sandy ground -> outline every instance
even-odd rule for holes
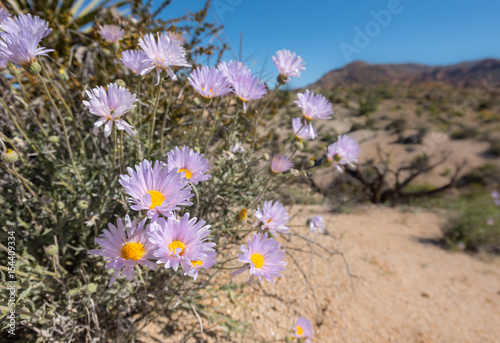
[[[500,259],[483,258],[459,252],[451,252],[440,246],[442,215],[421,211],[404,212],[400,210],[373,206],[356,208],[352,214],[331,214],[326,207],[302,207],[291,225],[302,225],[309,216],[318,212],[326,218],[329,235],[308,234],[305,227],[294,226],[292,231],[308,237],[309,242],[296,236],[287,241],[280,238],[288,253],[288,268],[275,285],[254,283],[240,291],[236,289],[231,291],[232,302],[228,300],[229,293],[223,293],[207,303],[214,311],[249,324],[244,335],[228,339],[221,325],[204,320],[203,342],[284,342],[285,336],[293,334],[294,322],[298,316],[305,316],[313,322],[315,333],[314,342],[498,342],[500,335]],[[171,320],[164,318],[147,326],[140,338],[140,342],[200,342],[199,325],[194,315],[189,318],[185,315]],[[232,279],[242,285],[249,277],[246,273]],[[331,254],[327,251],[344,253],[352,277],[348,276],[345,261],[340,254]],[[222,280],[229,277],[228,271]]]

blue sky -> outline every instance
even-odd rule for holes
[[[277,50],[285,48],[296,52],[305,60],[307,70],[302,73],[302,77],[291,82],[291,87],[302,87],[314,82],[329,70],[341,67],[351,61],[362,60],[372,63],[397,63],[412,62],[433,65],[443,65],[489,57],[500,58],[500,1],[496,0],[341,0],[312,0],[308,1],[278,0],[212,0],[213,9],[208,18],[215,22],[214,16],[223,25],[226,36],[237,52],[240,44],[240,34],[243,34],[243,59],[252,64],[252,71],[257,75],[264,69],[272,84],[277,73],[271,58]],[[187,9],[196,10],[204,6],[204,0],[173,0],[172,4],[161,14],[164,19],[183,15]],[[229,52],[224,58],[231,59]]]

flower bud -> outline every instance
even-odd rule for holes
[[[247,210],[248,209],[244,208],[236,215],[235,220],[237,224],[245,224],[247,220]]]
[[[315,160],[313,156],[309,161],[307,161],[306,165],[309,167],[314,167],[315,163]]]
[[[269,161],[270,157],[268,153],[264,153],[263,156],[263,158],[265,161]]]
[[[60,201],[57,201],[56,206],[57,204],[57,208],[61,210],[65,208],[65,206],[64,202]]]
[[[35,60],[27,64],[23,65],[23,68],[30,74],[35,76],[36,75],[40,73],[41,69],[41,65]]]
[[[49,136],[48,138],[49,142],[54,143],[60,142],[59,141],[59,137],[57,136]]]
[[[65,82],[69,80],[69,76],[65,68],[60,68],[59,71],[58,76],[60,79],[61,80]]]
[[[46,247],[45,248],[45,253],[50,256],[57,255],[58,255],[58,247],[55,245],[50,245]]]
[[[288,81],[288,78],[283,76],[283,75],[280,74],[277,78],[277,82],[281,85],[285,85]]]
[[[85,291],[87,294],[91,294],[96,292],[97,290],[97,284],[93,283],[90,283],[85,286]]]
[[[193,102],[195,106],[199,106],[200,104],[200,99],[197,97],[196,96],[193,100]]]
[[[127,87],[126,86],[125,80],[124,82],[122,79],[118,79],[114,82],[119,86],[123,87]]]
[[[294,143],[294,147],[298,150],[302,150],[304,147],[303,141],[299,139],[300,140],[296,140]]]
[[[77,207],[81,210],[86,210],[89,206],[88,202],[84,200],[81,200],[77,202]]]
[[[13,150],[9,148],[7,151],[3,152],[1,156],[3,161],[9,163],[14,163],[19,159],[19,155]]]

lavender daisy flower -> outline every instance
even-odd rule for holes
[[[300,72],[306,69],[302,58],[296,56],[295,52],[291,52],[288,50],[282,49],[284,50],[277,51],[276,56],[271,57],[273,60],[280,73],[280,77],[278,78],[278,82],[282,84],[286,84],[290,77],[300,77]]]
[[[216,262],[216,257],[217,255],[215,251],[211,248],[204,251],[203,251],[206,255],[205,257],[199,260],[191,260],[192,268],[187,272],[184,274],[193,277],[194,281],[196,281],[198,274],[200,269],[210,269]]]
[[[27,32],[23,32],[16,34],[12,34],[2,35],[2,39],[0,39],[0,58],[1,58],[20,65],[29,73],[35,75],[39,73],[42,67],[36,61],[36,56],[46,56],[48,52],[54,51],[53,49],[37,48],[41,38],[39,35],[33,35]]]
[[[211,68],[204,66],[205,67],[198,68],[191,73],[189,77],[189,82],[192,87],[203,97],[207,99],[211,99],[215,97],[224,96],[228,94],[232,90],[227,78],[223,75],[221,71],[213,67]]]
[[[170,66],[178,66],[191,67],[191,64],[188,63],[185,57],[186,53],[184,49],[178,41],[169,39],[168,35],[157,33],[158,43],[153,34],[148,34],[143,38],[139,38],[139,45],[145,52],[147,56],[144,60],[144,67],[140,74],[145,75],[152,71],[155,68],[157,72],[157,86],[160,81],[160,73],[164,69],[172,80],[178,80]]]
[[[308,218],[308,223],[310,231],[314,233],[314,232],[319,231],[320,233],[324,233],[325,229],[325,221],[323,217],[319,215],[317,215],[311,218]]]
[[[207,242],[207,237],[210,233],[210,225],[206,225],[205,220],[200,220],[196,224],[196,218],[191,218],[187,212],[182,218],[178,219],[173,216],[166,219],[160,218],[151,224],[149,241],[157,247],[153,255],[158,259],[157,264],[164,263],[166,269],[171,268],[176,271],[180,264],[186,273],[196,274],[192,270],[197,261],[204,261],[208,262],[208,254],[212,252],[216,243]]]
[[[490,195],[491,195],[491,197],[496,199],[500,197],[500,194],[497,192],[499,191],[493,190]]]
[[[8,61],[4,59],[0,58],[0,68],[5,68],[7,65]]]
[[[280,243],[272,238],[268,238],[267,232],[262,235],[255,233],[252,240],[250,236],[248,238],[248,247],[244,245],[241,245],[241,254],[238,254],[239,261],[247,264],[246,266],[232,273],[233,276],[241,273],[250,268],[251,277],[248,283],[252,282],[254,277],[257,276],[262,284],[263,282],[262,277],[273,284],[274,284],[273,278],[284,276],[279,273],[286,269],[287,262],[283,261],[285,254],[281,247]]]
[[[243,103],[243,111],[246,112],[246,103],[249,101],[260,99],[264,97],[267,93],[267,88],[264,84],[259,83],[259,79],[251,74],[248,74],[241,76],[234,81],[233,85],[234,92]]]
[[[320,94],[316,94],[308,90],[306,90],[304,94],[298,93],[298,101],[293,102],[298,105],[302,112],[304,116],[308,121],[312,121],[314,119],[331,119],[331,114],[333,114],[332,105],[325,97]]]
[[[4,20],[5,19],[11,15],[8,11],[3,8],[0,8],[0,25]]]
[[[221,71],[223,75],[227,78],[229,83],[234,87],[237,79],[247,75],[251,75],[250,69],[246,66],[245,66],[243,62],[235,61],[231,61],[227,63],[222,61],[216,68]]]
[[[154,270],[157,264],[149,259],[154,259],[153,252],[155,248],[153,244],[149,242],[144,229],[146,218],[137,225],[137,220],[131,221],[128,215],[125,218],[125,226],[120,218],[117,219],[117,225],[108,224],[108,229],[104,229],[102,234],[95,239],[96,243],[100,245],[103,249],[97,249],[89,250],[87,254],[93,254],[102,256],[107,260],[106,269],[114,269],[115,271],[109,283],[109,287],[114,283],[122,270],[127,279],[132,280],[135,265],[139,265],[146,266]]]
[[[230,147],[230,152],[234,154],[239,153],[241,153],[245,151],[245,150],[241,144],[240,143],[236,143]]]
[[[184,172],[182,175],[191,183],[195,185],[200,182],[208,180],[211,176],[211,175],[206,174],[210,168],[208,160],[202,154],[195,152],[187,146],[185,146],[180,149],[177,147],[167,153],[168,159],[167,167],[169,171],[174,170],[178,173]]]
[[[30,14],[21,14],[17,16],[12,18],[7,18],[1,22],[0,28],[5,32],[0,32],[0,35],[3,39],[4,35],[25,33],[34,36],[39,37],[40,41],[42,39],[52,32],[52,29],[48,28],[48,22],[44,20],[37,16],[33,16]]]
[[[114,25],[105,25],[103,26],[99,25],[99,30],[98,32],[104,40],[109,43],[116,43],[120,41],[125,34],[125,32],[121,27]]]
[[[286,225],[290,219],[288,212],[284,207],[279,201],[274,202],[272,201],[265,201],[261,209],[257,208],[255,215],[259,220],[262,224],[261,229],[263,230],[268,229],[273,235],[277,235],[277,233],[287,233],[291,230]]]
[[[344,165],[348,164],[353,167],[354,167],[360,154],[360,150],[359,145],[355,140],[350,137],[346,135],[342,135],[338,138],[337,142],[330,145],[325,149],[325,153],[328,160],[330,162],[337,168],[340,173],[343,172],[340,165]]]
[[[310,123],[303,124],[301,118],[293,118],[292,121],[292,126],[295,133],[296,138],[300,140],[310,140],[308,139],[314,140],[317,136],[317,132],[314,126]]]
[[[115,83],[107,84],[107,93],[104,87],[100,86],[88,91],[89,101],[83,101],[83,103],[89,110],[91,114],[101,117],[94,123],[93,134],[97,135],[99,127],[105,124],[104,131],[105,138],[110,136],[114,122],[114,124],[118,130],[124,130],[133,136],[135,135],[131,125],[121,118],[126,113],[135,107],[134,103],[137,101],[135,94],[131,94],[129,90],[124,87],[119,86]]]
[[[272,174],[276,174],[287,171],[293,168],[293,164],[288,156],[282,155],[273,155],[273,156],[270,163],[270,170]]]
[[[299,317],[296,322],[295,327],[295,334],[296,338],[305,338],[307,339],[303,342],[306,343],[311,343],[311,339],[313,338],[313,329],[311,324],[307,319],[303,317]]]
[[[120,59],[122,62],[124,64],[136,75],[140,74],[143,68],[143,60],[147,58],[146,53],[142,50],[127,50],[122,53],[122,57]]]
[[[135,172],[131,167],[127,168],[129,175],[120,175],[119,183],[124,187],[126,192],[130,195],[129,202],[134,203],[131,207],[134,211],[147,210],[147,216],[154,221],[158,218],[158,213],[168,217],[173,216],[172,211],[180,209],[179,205],[192,205],[189,199],[195,195],[191,193],[191,188],[186,180],[175,169],[171,172],[162,166],[160,162],[156,161],[154,165],[151,161],[145,160],[135,167]]]

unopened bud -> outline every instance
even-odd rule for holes
[[[114,51],[118,51],[120,48],[120,43],[118,42],[113,42],[115,43],[111,44],[111,49]]]
[[[66,82],[67,81],[69,80],[69,76],[65,68],[60,68],[59,71],[58,76],[61,80]]]
[[[9,163],[14,163],[18,160],[19,156],[15,151],[9,148],[7,151],[3,152],[1,156],[3,161]]]
[[[59,142],[59,137],[57,136],[49,136],[48,138],[49,142],[55,143]]]
[[[288,81],[288,78],[283,76],[283,75],[280,74],[277,78],[277,82],[281,85],[285,85]]]
[[[248,209],[244,208],[236,215],[235,220],[238,224],[245,224],[247,220],[247,210]]]
[[[64,202],[60,201],[57,201],[56,206],[57,204],[58,209],[62,209],[61,210],[65,208],[65,206]]]
[[[97,284],[93,283],[90,283],[85,286],[85,291],[87,294],[91,294],[96,292],[97,290]]]
[[[193,100],[193,102],[195,106],[199,106],[200,104],[200,99],[197,97],[196,96]]]
[[[313,156],[309,161],[306,162],[308,163],[306,163],[308,167],[313,167],[315,164],[315,160]]]
[[[119,86],[123,87],[127,87],[126,86],[125,80],[124,82],[122,79],[118,79],[114,82]]]
[[[264,153],[263,156],[263,158],[265,161],[269,161],[270,157],[268,153]]]
[[[298,150],[302,150],[304,147],[303,141],[301,139],[294,141],[294,147]]]
[[[32,75],[36,75],[40,73],[41,69],[41,65],[35,60],[27,64],[24,64],[23,67],[28,73]]]
[[[58,247],[55,245],[50,245],[46,247],[45,246],[45,251],[47,255],[51,256],[54,255],[58,255]]]
[[[81,200],[77,202],[77,206],[80,210],[84,210],[88,208],[89,205],[87,201],[83,200]]]

